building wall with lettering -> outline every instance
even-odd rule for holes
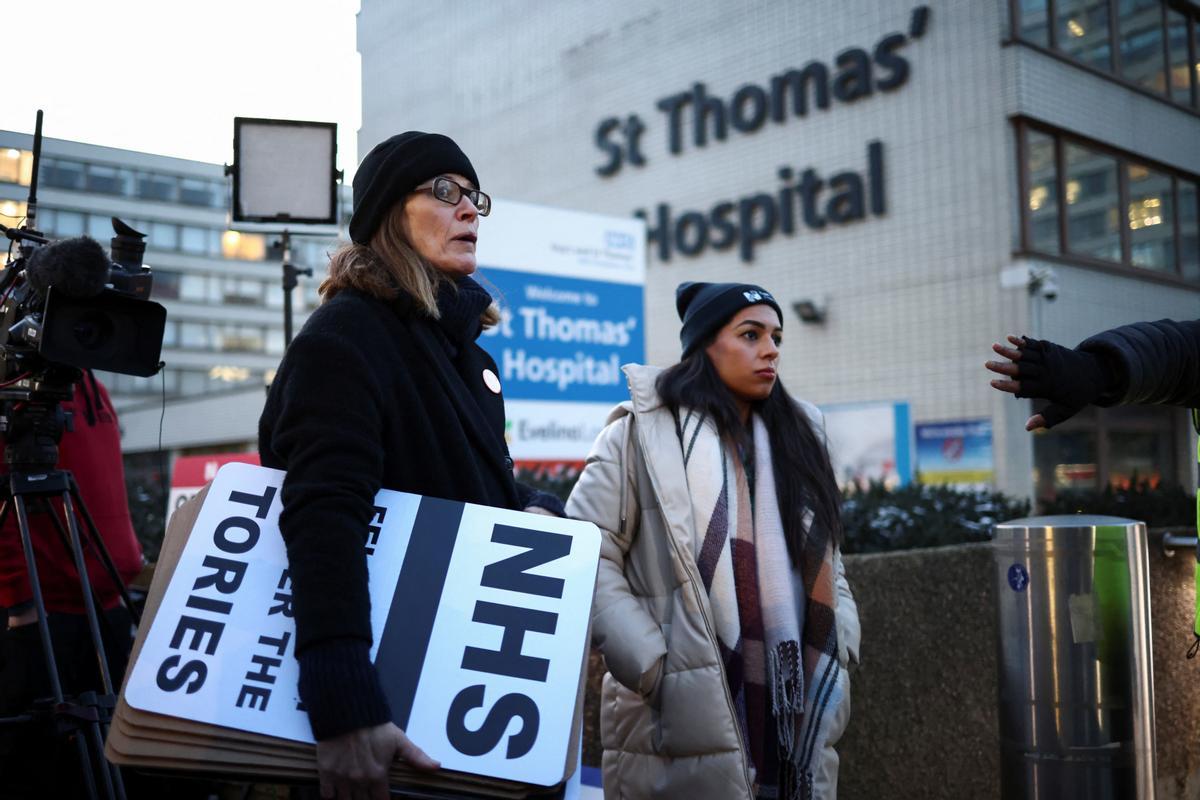
[[[1040,335],[1076,341],[1113,319],[1195,316],[1196,293],[1065,267],[1056,303],[1039,308],[1024,286],[1003,287],[1004,271],[1030,267],[1029,259],[1014,259],[1019,227],[1015,114],[1060,117],[1055,123],[1136,150],[1123,115],[1148,107],[1159,128],[1151,145],[1157,158],[1168,162],[1200,158],[1176,124],[1178,112],[1146,97],[1125,98],[1110,112],[1055,99],[1094,77],[1072,66],[1007,45],[1009,2],[831,0],[730,3],[723,0],[615,0],[607,3],[563,2],[539,14],[518,0],[400,7],[382,0],[363,0],[358,31],[364,73],[360,153],[395,132],[414,128],[442,131],[454,137],[474,161],[485,190],[512,199],[615,215],[644,211],[649,229],[645,335],[648,361],[666,365],[679,355],[673,288],[683,280],[756,282],[776,293],[786,311],[781,377],[792,392],[820,404],[881,401],[909,401],[915,422],[987,417],[994,423],[997,485],[1027,494],[1033,451],[1023,425],[1029,407],[991,390],[983,365],[993,341],[1038,322]],[[756,84],[770,94],[772,79],[819,61],[828,69],[831,95],[843,52],[858,47],[868,56],[869,91],[820,106],[810,91],[806,114],[788,113],[743,133],[730,124],[722,141],[710,119],[704,145],[696,143],[693,112],[701,92],[731,105],[741,88]],[[663,203],[676,223],[686,211],[708,218],[726,201],[737,223],[741,201],[762,194],[778,199],[787,189],[795,202],[790,234],[777,217],[774,234],[753,243],[750,260],[739,242],[683,255],[675,239],[668,259],[653,240]],[[849,171],[864,183],[861,219],[833,222],[831,179]],[[805,217],[800,185],[806,169],[824,183],[812,206],[827,224],[818,228]],[[671,115],[658,104],[688,92],[692,102],[681,113],[679,152],[673,154]],[[804,298],[828,307],[824,324],[803,324],[789,307]],[[870,144],[878,143],[883,197],[871,197]],[[620,166],[596,137],[608,119],[615,120],[600,138],[621,150]],[[1096,315],[1131,298],[1134,304],[1117,316]],[[627,125],[637,116],[636,153],[630,151]],[[696,242],[695,225],[682,233],[683,245]],[[753,98],[744,98],[744,117],[754,110]],[[899,81],[895,58],[903,60],[906,73]]]

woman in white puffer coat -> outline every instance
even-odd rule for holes
[[[597,523],[605,534],[591,629],[608,667],[600,706],[605,797],[690,799],[835,798],[838,758],[833,748],[849,718],[848,662],[857,659],[860,633],[856,606],[844,577],[839,548],[839,499],[816,407],[792,399],[775,372],[782,340],[782,313],[770,293],[753,285],[685,283],[677,291],[684,359],[669,370],[627,365],[631,399],[612,413],[568,502],[568,515]]]

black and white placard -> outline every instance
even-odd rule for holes
[[[366,538],[374,640],[372,654],[398,725],[445,768],[540,785],[555,785],[564,777],[600,548],[599,529],[589,523],[386,491],[380,491]],[[133,708],[294,740],[313,742],[312,731],[298,698],[290,583],[285,550],[278,528],[283,471],[236,463],[220,468],[181,557],[124,692]]]

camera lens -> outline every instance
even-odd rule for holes
[[[87,314],[76,321],[72,328],[74,340],[83,350],[96,350],[105,346],[113,338],[114,330],[111,318],[106,314]]]

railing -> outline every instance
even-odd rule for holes
[[[1162,538],[1161,546],[1163,555],[1167,557],[1174,557],[1176,549],[1187,549],[1191,551],[1195,551],[1197,547],[1198,539],[1196,535],[1180,535],[1167,532]]]

